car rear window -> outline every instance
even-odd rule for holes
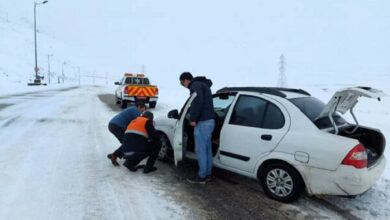
[[[332,124],[329,118],[330,117],[324,117],[317,119],[317,118],[321,112],[322,112],[326,105],[321,101],[316,98],[312,97],[300,97],[302,98],[298,98],[288,99],[296,106],[320,129],[332,127]],[[335,113],[332,115],[334,122],[335,120],[336,125],[341,125],[346,123],[345,119],[344,119],[339,115]]]

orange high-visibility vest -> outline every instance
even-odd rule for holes
[[[148,134],[145,128],[146,123],[148,119],[144,117],[140,116],[131,121],[130,124],[128,126],[126,132],[125,130],[126,135],[128,133],[132,133],[141,135],[147,138],[148,138]]]

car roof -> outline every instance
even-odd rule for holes
[[[307,91],[300,89],[287,88],[275,87],[225,87],[215,92],[218,93],[227,93],[231,92],[234,93],[242,91],[249,92],[253,92],[267,94],[273,95],[288,99],[293,98],[303,97],[312,96]]]

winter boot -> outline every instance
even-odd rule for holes
[[[113,154],[109,154],[108,153],[107,158],[111,160],[111,163],[115,166],[120,166],[118,162],[117,161],[117,156],[116,156]]]

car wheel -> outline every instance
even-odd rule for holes
[[[299,173],[291,166],[287,164],[283,163],[274,163],[265,167],[261,173],[260,178],[263,188],[268,196],[276,200],[283,202],[291,202],[298,199],[304,188],[304,183]]]
[[[156,101],[152,101],[154,102],[149,102],[149,108],[155,108],[156,106]]]
[[[169,140],[165,134],[161,133],[159,138],[161,146],[160,152],[159,152],[158,156],[158,160],[163,161],[168,161],[169,159],[169,151],[172,149],[170,144]]]

